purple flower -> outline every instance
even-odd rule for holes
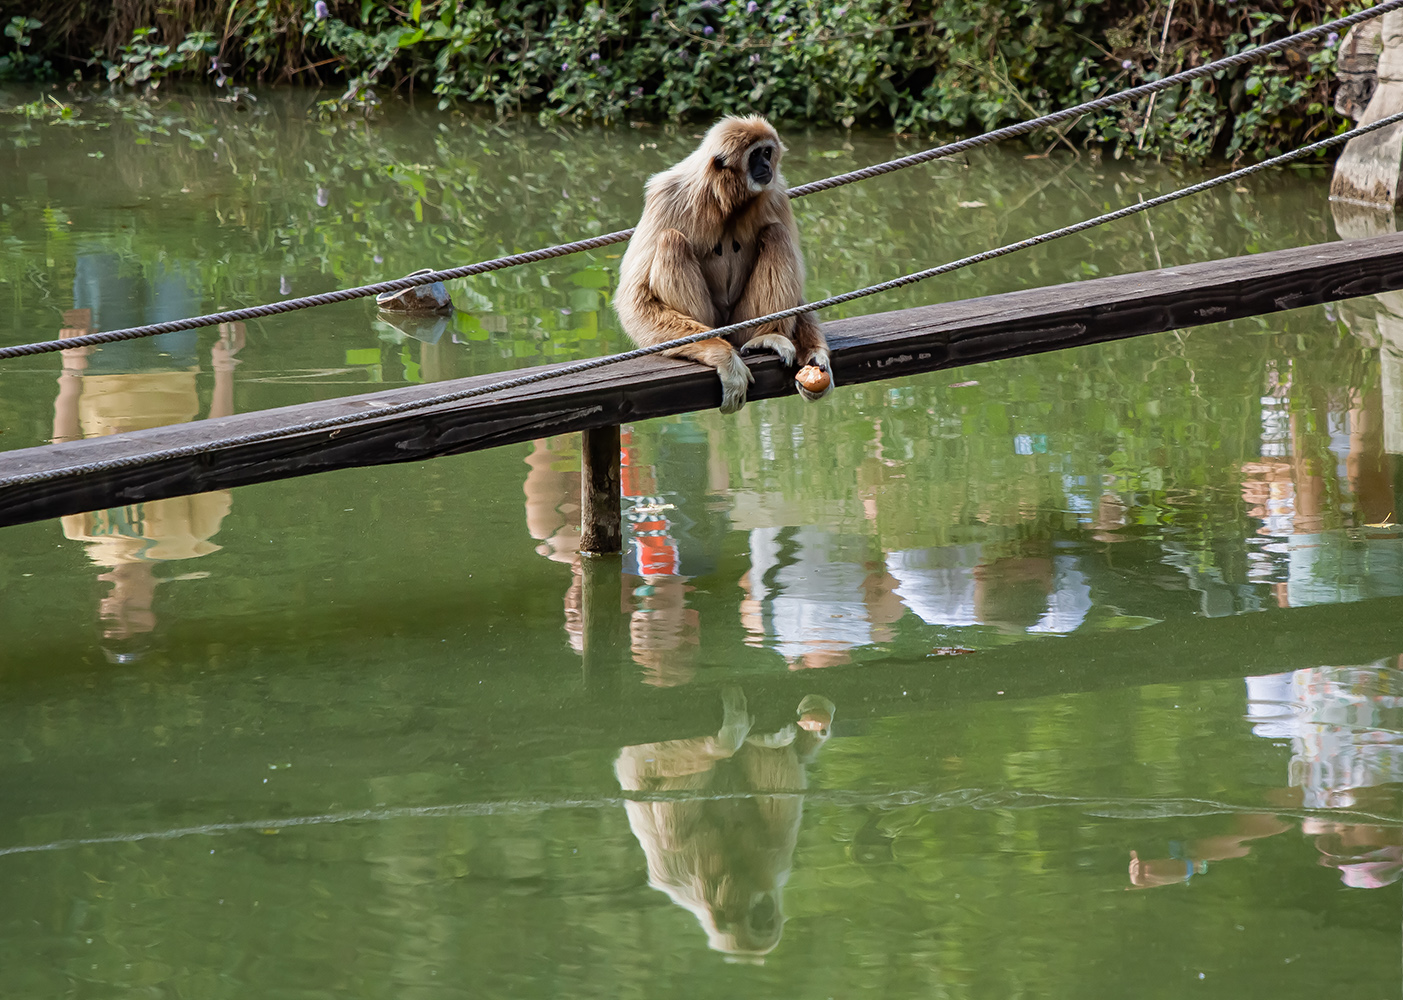
[[[589,59],[592,62],[598,62],[601,58],[599,52],[595,52],[590,54]]]
[[[317,20],[326,19],[329,15],[329,11],[328,4],[323,0],[316,0],[314,7],[314,14]]]
[[[747,14],[753,14],[757,12],[759,8],[756,0],[749,0],[745,9]]]
[[[783,23],[786,19],[786,15],[782,14],[778,14],[775,20],[779,23]]]
[[[569,70],[570,66],[569,62],[563,62],[560,67],[561,72],[566,72]]]
[[[326,207],[329,201],[329,192],[324,187],[318,187],[316,193],[316,202],[319,207]]]
[[[383,263],[384,258],[381,254],[377,254],[373,256],[373,261],[377,264]]]
[[[832,12],[835,18],[842,18],[847,12],[847,5],[836,7],[836,9]]]
[[[703,34],[706,36],[710,36],[714,31],[714,27],[708,25],[703,28]]]
[[[1333,47],[1338,40],[1339,36],[1337,32],[1332,31],[1327,34],[1325,42],[1326,47]]]
[[[660,21],[661,17],[661,12],[655,10],[651,16],[651,21],[656,24]]]
[[[749,61],[751,65],[758,65],[761,61],[761,56],[758,54],[753,54],[749,57]]]
[[[1133,63],[1128,58],[1121,63],[1123,70],[1131,70],[1133,67]]]

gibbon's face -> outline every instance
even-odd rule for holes
[[[711,165],[715,173],[718,188],[727,191],[735,202],[744,201],[770,188],[779,174],[778,169],[783,147],[775,130],[762,118],[754,116],[745,118],[726,118],[713,127],[705,142],[711,153]]]
[[[747,172],[751,189],[757,192],[765,187],[773,180],[774,172],[772,162],[775,150],[770,143],[761,143],[751,149],[747,158]]]

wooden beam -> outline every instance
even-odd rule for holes
[[[321,432],[284,436],[250,445],[221,447],[219,440],[349,413],[371,413],[384,406],[498,381],[508,376],[495,374],[255,412],[0,454],[0,481],[23,473],[69,468],[101,460],[140,456],[173,447],[208,444],[208,450],[196,456],[21,486],[0,486],[0,525],[345,468],[418,460],[484,449],[550,435],[715,407],[720,403],[719,381],[710,369],[680,360],[642,359],[497,394]],[[838,387],[1280,311],[1403,288],[1403,233],[1325,244],[997,295],[827,323]],[[792,378],[774,359],[753,362],[752,400],[792,394]]]

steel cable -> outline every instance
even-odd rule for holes
[[[461,266],[361,286],[194,317],[61,339],[0,348],[0,360],[115,342],[257,318],[411,288],[440,281],[453,280],[602,247],[628,240],[635,231],[631,228],[591,238]],[[1347,28],[1403,7],[1403,0],[1389,0],[1376,6],[1171,76],[971,138],[788,189],[788,196],[796,198],[965,152],[1083,116],[1225,70]]]
[[[0,479],[0,489],[46,482],[70,476],[88,475],[194,456],[218,449],[245,446],[283,437],[324,431],[518,388],[664,352],[712,338],[721,338],[764,324],[823,309],[901,287],[1094,228],[1247,177],[1267,169],[1318,153],[1348,140],[1403,122],[1403,112],[1398,113],[1247,167],[1068,226],[867,287],[685,337],[616,354],[591,359],[490,384],[325,419],[134,456],[24,474]]]

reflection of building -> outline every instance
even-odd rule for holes
[[[867,559],[873,542],[865,536],[837,534],[815,526],[796,527],[757,527],[750,531],[751,568],[740,582],[747,595],[741,605],[741,617],[748,634],[747,644],[773,648],[793,667],[823,667],[848,662],[850,650],[872,643],[890,641],[893,632],[886,626],[900,619],[905,610],[893,592],[895,581],[881,570],[880,564]]]
[[[1304,789],[1306,808],[1349,808],[1358,804],[1356,790],[1403,782],[1403,672],[1396,658],[1360,666],[1327,666],[1247,678],[1248,717],[1257,736],[1292,740],[1291,785]]]
[[[1403,537],[1397,528],[1383,524],[1394,512],[1393,457],[1385,452],[1383,398],[1378,390],[1351,388],[1329,394],[1328,404],[1313,411],[1305,404],[1314,398],[1299,369],[1271,369],[1267,394],[1261,397],[1261,458],[1242,465],[1242,495],[1248,515],[1260,521],[1256,533],[1264,542],[1248,554],[1248,580],[1274,584],[1279,605],[1293,607],[1403,594]]]
[[[66,538],[84,542],[89,559],[108,570],[98,578],[113,585],[100,606],[109,656],[121,660],[136,654],[125,647],[156,627],[152,602],[157,583],[154,564],[198,558],[220,548],[212,541],[231,505],[227,490],[65,516],[61,521]],[[194,420],[199,414],[197,333],[187,332],[65,351],[55,407],[54,441],[96,437]],[[149,281],[126,271],[116,255],[98,253],[78,256],[74,295],[76,308],[66,313],[63,337],[178,318],[200,311],[197,277],[178,268],[159,267]],[[242,324],[221,327],[221,336],[212,353],[215,382],[209,417],[233,413],[233,356],[244,342]]]
[[[570,646],[577,652],[583,652],[582,583],[579,549],[581,535],[579,520],[581,481],[577,437],[536,440],[524,462],[530,467],[524,483],[526,524],[530,536],[541,543],[535,548],[538,554],[571,567],[572,579],[564,598],[565,628]],[[566,441],[577,443],[572,448]]]
[[[705,432],[688,420],[661,426],[657,459],[652,465],[641,460],[629,426],[621,430],[621,471],[624,524],[621,602],[630,614],[630,648],[648,683],[663,685],[683,684],[691,675],[693,659],[700,640],[698,612],[687,604],[691,578],[716,571],[721,541],[727,529],[725,514],[713,509],[707,495],[710,450]],[[574,438],[537,441],[526,461],[530,468],[524,486],[528,532],[541,543],[536,552],[572,567],[572,582],[564,599],[566,627],[572,649],[584,651],[579,521],[580,476],[578,446]]]
[[[1290,739],[1292,752],[1288,773],[1290,786],[1301,790],[1303,805],[1310,809],[1361,809],[1395,815],[1399,785],[1403,783],[1403,656],[1363,665],[1325,666],[1247,678],[1248,716],[1256,735],[1272,739]],[[1316,835],[1322,865],[1338,869],[1346,886],[1365,888],[1389,885],[1403,876],[1403,828],[1312,818],[1304,822],[1305,833]]]
[[[1403,873],[1403,800],[1403,656],[1393,656],[1370,664],[1314,667],[1273,675],[1246,677],[1247,715],[1255,735],[1274,740],[1290,740],[1292,756],[1287,769],[1287,790],[1273,790],[1267,797],[1277,805],[1301,806],[1313,813],[1301,819],[1300,832],[1312,838],[1322,867],[1338,870],[1340,880],[1350,888],[1380,888],[1397,882]],[[1132,885],[1143,888],[1183,883],[1208,872],[1210,863],[1249,855],[1249,842],[1279,835],[1293,827],[1279,816],[1267,811],[1235,814],[1231,831],[1187,841],[1170,841],[1169,857],[1143,857],[1131,850],[1129,872]]]
[[[1048,556],[1037,544],[1025,554],[1000,552],[1001,546],[972,543],[934,548],[898,551],[887,554],[887,568],[898,583],[896,592],[905,604],[927,624],[948,627],[991,625],[1007,633],[1028,632],[1065,633],[1076,630],[1092,607],[1090,587],[1074,555]]]
[[[698,612],[688,606],[689,579],[716,571],[723,536],[729,528],[724,514],[712,508],[707,496],[710,450],[706,432],[692,420],[685,419],[660,427],[657,461],[651,466],[641,462],[630,427],[622,430],[621,474],[624,509],[624,577],[637,580],[632,593],[638,601],[630,617],[630,643],[635,662],[644,669],[646,682],[666,687],[686,682],[691,677],[693,660],[700,641]]]

